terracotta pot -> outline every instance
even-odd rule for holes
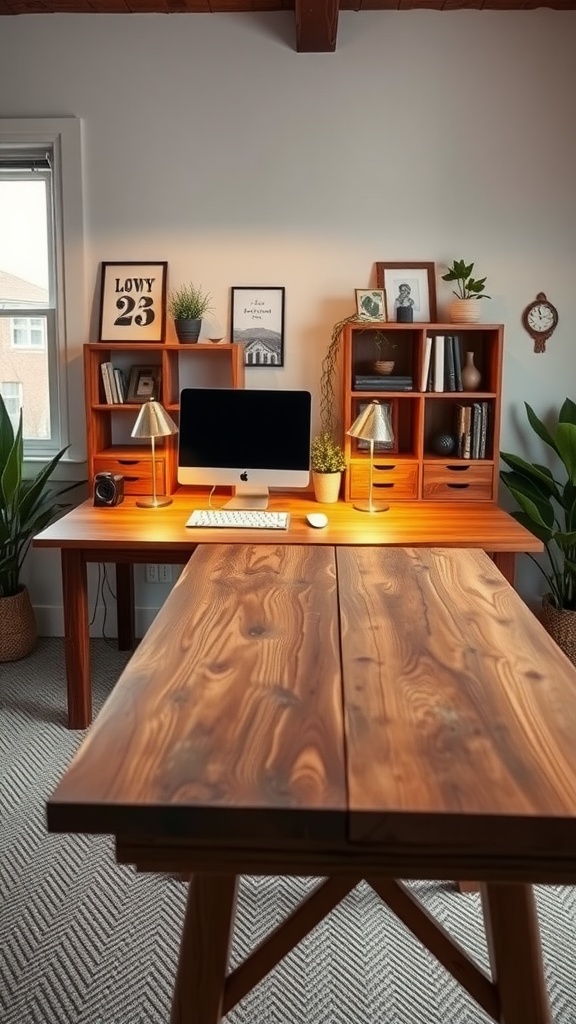
[[[558,609],[552,603],[550,594],[543,597],[541,621],[547,631],[561,649],[576,667],[576,611],[565,609]]]
[[[449,317],[451,323],[477,323],[480,319],[480,302],[476,299],[454,299],[449,306]]]
[[[30,653],[36,644],[37,634],[35,616],[27,587],[22,587],[19,592],[12,596],[0,598],[0,662],[7,662],[21,659]]]
[[[312,475],[315,498],[319,503],[334,503],[338,501],[340,491],[342,472],[329,473],[313,471]]]

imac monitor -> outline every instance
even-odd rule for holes
[[[185,388],[181,391],[178,457],[178,483],[185,485],[233,485],[235,495],[226,507],[251,509],[268,507],[268,487],[286,488],[307,487],[310,477],[311,397],[309,391],[245,389]]]

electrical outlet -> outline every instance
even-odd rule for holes
[[[169,564],[160,564],[157,566],[158,572],[158,582],[163,583],[172,583],[172,566]]]
[[[164,584],[172,582],[172,566],[168,564],[147,563],[145,567],[145,582],[150,583],[162,583]]]

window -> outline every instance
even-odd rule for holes
[[[0,393],[1,393],[15,433],[19,423],[20,411],[22,404],[22,386],[20,382],[12,382],[4,381],[0,383]]]
[[[11,319],[11,346],[14,348],[21,348],[46,349],[46,320],[40,317],[34,318],[27,318],[17,317]]]
[[[83,295],[82,216],[81,195],[80,126],[77,118],[50,119],[0,120],[0,344],[0,383],[0,388],[11,409],[22,406],[24,446],[26,458],[48,458],[70,442],[69,422],[83,419],[79,350],[86,337],[86,329],[81,323],[86,307],[77,299]],[[69,462],[84,459],[83,442],[74,442],[67,455]]]

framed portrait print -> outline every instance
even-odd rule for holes
[[[386,294],[384,289],[355,289],[357,316],[364,319],[385,321],[387,319],[386,298]]]
[[[376,262],[378,287],[386,291],[388,315],[390,321],[403,320],[402,315],[398,315],[398,309],[411,309],[413,322],[435,322],[437,317],[436,306],[435,270],[434,263],[394,262]]]
[[[158,400],[159,396],[160,376],[160,365],[154,365],[148,366],[140,365],[134,365],[131,370],[128,387],[127,403],[143,403],[151,399]]]
[[[102,264],[99,340],[103,342],[163,342],[165,337],[166,315],[166,288],[167,262],[142,262],[124,263],[106,262]]]
[[[243,342],[245,346],[245,367],[279,367],[284,365],[284,307],[285,287],[254,287],[234,286],[231,290],[231,337],[233,342]]]

